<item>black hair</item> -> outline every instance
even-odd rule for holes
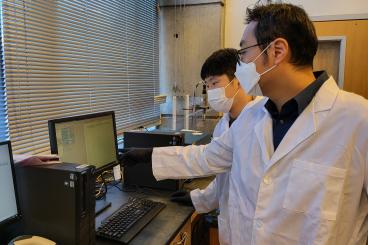
[[[304,67],[307,66],[313,66],[313,59],[317,51],[318,45],[318,41],[313,23],[311,21],[305,11],[300,7],[290,4],[280,3],[276,4],[257,5],[253,8],[247,8],[246,13],[247,11],[246,23],[257,22],[254,33],[257,41],[263,49],[276,38],[284,38],[288,43],[291,53],[290,63],[296,66]]]
[[[226,74],[231,81],[235,76],[234,74],[236,70],[236,65],[239,59],[239,57],[236,49],[228,48],[224,48],[226,49],[221,49],[211,54],[206,60],[202,66],[201,72],[201,76],[202,80],[203,80],[211,76],[217,76]]]

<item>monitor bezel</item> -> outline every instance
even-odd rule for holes
[[[13,159],[11,143],[8,139],[8,141],[4,141],[0,142],[0,146],[5,145],[9,146],[8,147],[9,158],[10,162],[12,175],[14,192],[16,201],[17,214],[1,221],[0,222],[0,226],[2,226],[10,223],[20,219],[21,215],[19,200],[16,177],[15,170],[14,159]]]
[[[114,111],[108,111],[106,112],[101,112],[89,114],[68,117],[48,120],[49,135],[50,145],[50,149],[52,154],[58,154],[58,149],[57,145],[56,132],[55,125],[58,123],[62,123],[75,121],[79,121],[83,120],[96,118],[106,116],[112,116],[113,121],[114,139],[114,143],[116,151],[116,161],[109,163],[98,168],[96,167],[95,173],[100,173],[117,165],[119,165],[118,149],[117,136],[116,126],[115,115]]]

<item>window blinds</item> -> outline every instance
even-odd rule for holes
[[[158,41],[158,16],[155,0],[135,1],[125,0],[51,0],[3,0],[3,14],[5,65],[9,126],[11,140],[16,153],[33,153],[48,152],[49,146],[47,120],[57,118],[111,110],[115,111],[118,131],[158,122],[159,118],[159,105],[154,102],[154,96],[159,94]]]
[[[7,140],[9,136],[8,131],[7,115],[6,113],[7,109],[6,104],[6,97],[4,70],[3,54],[2,41],[2,37],[1,24],[0,26],[0,141],[2,141]],[[0,12],[0,17],[1,15],[1,10]]]

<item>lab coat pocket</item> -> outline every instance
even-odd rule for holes
[[[219,237],[219,241],[221,245],[229,245],[230,243],[230,236],[229,232],[230,232],[228,225],[229,227],[229,225],[226,218],[221,217],[221,213],[218,217],[218,227]]]
[[[322,219],[329,220],[336,220],[337,210],[338,212],[340,198],[342,193],[343,186],[346,173],[346,170],[343,169],[295,159],[289,177],[283,205],[285,209],[291,210],[302,213],[306,213],[312,216],[318,216]]]

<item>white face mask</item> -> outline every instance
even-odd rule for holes
[[[235,75],[239,81],[242,87],[247,93],[248,94],[254,96],[262,96],[263,94],[260,87],[258,82],[259,82],[261,76],[266,73],[273,69],[276,65],[273,66],[268,69],[261,74],[258,73],[256,69],[255,61],[269,48],[272,43],[272,41],[254,60],[248,63],[243,63],[245,62],[240,61],[240,64],[237,64]]]
[[[224,87],[219,88],[211,89],[207,91],[209,105],[215,110],[219,112],[228,113],[230,110],[232,106],[234,98],[237,94],[239,92],[239,88],[232,98],[227,98],[225,93],[225,89],[234,81],[234,79]]]

